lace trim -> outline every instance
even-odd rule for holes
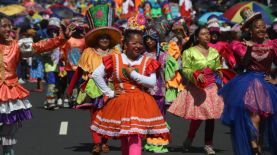
[[[152,127],[167,126],[165,124],[151,125],[145,125],[135,124],[131,124],[129,125],[119,125],[122,127],[131,128],[133,126],[138,126],[147,128]],[[114,127],[102,125],[98,123],[94,122],[94,124],[101,127],[108,128],[112,129],[121,130],[121,128]]]
[[[150,58],[151,57],[146,57],[146,59],[143,65],[142,74],[143,76],[145,74],[146,66],[147,68],[147,63]]]
[[[169,133],[169,130],[167,128],[161,129],[146,130],[137,128],[132,128],[128,130],[122,130],[122,129],[118,132],[107,131],[99,128],[94,125],[92,125],[91,128],[92,130],[97,132],[98,133],[102,135],[106,135],[112,137],[117,137],[123,135],[133,134],[136,133],[144,135],[151,134],[162,134]]]
[[[96,118],[103,122],[118,124],[121,124],[121,122],[127,122],[133,120],[137,120],[141,122],[152,122],[156,121],[163,120],[163,116],[156,117],[147,119],[143,118],[135,117],[125,118],[121,118],[121,120],[115,120],[107,119],[103,118],[98,115],[97,116]]]
[[[2,113],[8,114],[14,111],[24,109],[30,109],[32,106],[29,101],[30,100],[24,99],[20,99],[16,100],[12,100],[5,102],[0,102],[0,113],[1,113],[4,114]]]

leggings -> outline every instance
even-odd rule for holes
[[[104,138],[94,131],[92,130],[90,130],[91,134],[91,138],[92,138],[94,144],[107,143],[107,139],[105,138]],[[91,124],[93,124],[93,122],[96,118],[96,117],[98,110],[97,108],[93,108],[90,110]]]
[[[209,119],[211,120],[206,120],[205,129],[205,145],[213,145],[213,139],[214,127],[215,123],[214,119]],[[189,130],[187,138],[192,142],[194,138],[196,133],[200,126],[202,122],[202,120],[192,120],[190,124]]]
[[[121,143],[122,155],[141,155],[142,151],[141,150],[141,137],[140,137],[137,135],[131,135],[133,136],[125,137],[121,138]]]

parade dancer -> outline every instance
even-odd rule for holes
[[[0,20],[0,84],[0,117],[0,137],[1,143],[0,143],[3,148],[3,155],[14,155],[15,153],[13,147],[16,143],[15,135],[18,129],[21,125],[21,122],[33,118],[30,110],[31,106],[30,101],[26,98],[29,96],[29,92],[18,83],[18,78],[16,74],[16,69],[20,59],[20,56],[30,56],[32,52],[20,53],[20,49],[19,44],[17,40],[13,40],[10,35],[12,32],[12,25],[10,20],[6,17],[1,17]],[[39,53],[51,50],[63,44],[66,40],[72,33],[72,29],[67,28],[66,32],[52,39],[35,43],[32,43],[30,47],[33,50],[27,50],[35,53]]]
[[[148,91],[154,98],[160,109],[160,110],[164,117],[165,117],[166,111],[169,103],[166,103],[166,80],[168,81],[174,77],[177,70],[179,69],[177,61],[165,51],[162,51],[160,43],[160,38],[159,33],[156,29],[152,28],[147,28],[144,33],[143,40],[144,38],[144,44],[147,50],[147,52],[145,52],[145,56],[148,56],[154,59],[159,61],[161,63],[161,67],[158,69],[156,73],[157,77],[157,83],[154,88],[150,88]],[[157,153],[164,153],[168,152],[168,150],[165,146],[169,143],[169,139],[164,139],[160,137],[161,138],[147,138],[147,143],[144,147],[146,150]]]
[[[209,48],[208,44],[210,41],[210,35],[208,29],[205,27],[199,27],[195,32],[192,38],[197,39],[194,41],[194,46],[184,51],[182,57],[182,63],[183,73],[186,78],[189,82],[186,86],[186,89],[179,94],[177,98],[168,109],[169,112],[185,119],[191,120],[191,122],[188,133],[187,137],[184,143],[184,147],[185,151],[189,150],[196,133],[202,122],[204,121],[206,122],[205,131],[205,145],[204,149],[207,154],[215,154],[215,151],[213,149],[213,138],[215,119],[219,119],[221,115],[223,108],[223,101],[217,94],[218,89],[215,83],[215,79],[214,75],[217,70],[221,68],[220,61],[220,56],[217,50]]]
[[[61,53],[60,51],[60,47],[58,47],[47,53],[43,54],[44,60],[44,64],[46,75],[47,85],[46,100],[44,104],[44,108],[50,110],[52,110],[60,107],[63,104],[59,104],[57,101],[59,97],[59,88],[58,90],[59,80],[58,76],[60,57]],[[61,20],[55,17],[53,17],[49,19],[49,24],[47,30],[47,31],[49,38],[52,38],[58,35],[59,35],[61,27]]]
[[[97,113],[99,109],[103,107],[103,95],[92,79],[89,79],[89,75],[91,75],[94,71],[102,62],[102,57],[107,55],[119,53],[120,52],[114,49],[115,46],[120,43],[121,35],[121,31],[111,26],[112,22],[112,9],[107,5],[96,5],[88,10],[87,14],[87,18],[89,22],[90,26],[92,30],[85,36],[86,46],[89,46],[83,52],[79,60],[78,64],[78,68],[75,73],[68,89],[67,90],[67,94],[72,94],[73,89],[78,79],[82,76],[83,82],[80,87],[80,91],[77,98],[77,102],[76,109],[90,109],[91,125],[92,125]],[[91,130],[91,136],[94,144],[92,150],[93,153],[105,152],[109,152],[109,147],[107,144],[107,139],[100,136],[95,132]]]
[[[99,111],[91,127],[92,130],[104,136],[114,138],[121,138],[122,155],[141,155],[141,137],[159,137],[168,138],[169,134],[169,131],[155,99],[146,92],[147,88],[153,88],[156,84],[156,71],[159,67],[159,63],[155,60],[149,57],[143,55],[143,32],[139,29],[143,23],[141,15],[136,17],[130,18],[128,22],[128,28],[125,32],[124,39],[124,53],[103,57],[103,64],[98,67],[94,72],[92,76],[98,86],[104,94],[108,97],[106,105]],[[115,91],[111,90],[105,82],[108,77],[112,77],[114,83]]]
[[[276,75],[271,74],[272,63],[277,64],[277,40],[266,40],[266,25],[262,18],[261,13],[255,13],[247,7],[241,11],[241,15],[244,20],[241,28],[245,30],[248,29],[251,35],[251,40],[247,41],[233,41],[230,46],[234,53],[239,58],[238,60],[245,70],[245,71],[227,83],[218,93],[223,96],[225,105],[223,114],[222,115],[222,122],[230,127],[231,131],[234,151],[235,155],[260,155],[262,152],[262,145],[263,140],[266,140],[270,147],[273,155],[277,154],[277,103],[276,105],[277,97],[277,90],[276,86],[277,80]]]
[[[70,21],[76,26],[76,32],[72,34],[72,36],[61,48],[61,52],[62,52],[61,56],[61,60],[62,64],[59,69],[59,74],[60,82],[59,89],[60,97],[57,102],[63,105],[63,107],[68,107],[73,104],[71,103],[76,101],[78,89],[80,84],[80,81],[78,81],[74,88],[73,93],[71,98],[70,98],[64,94],[66,89],[69,85],[72,78],[78,66],[78,62],[83,51],[86,47],[85,40],[84,35],[85,37],[85,27],[84,18],[79,18],[75,18]]]

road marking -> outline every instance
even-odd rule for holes
[[[68,123],[69,122],[61,122],[59,133],[59,135],[67,135]]]

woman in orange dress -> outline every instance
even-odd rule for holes
[[[88,9],[87,14],[87,19],[89,22],[91,30],[86,34],[85,39],[86,44],[87,48],[83,52],[77,64],[78,67],[74,74],[67,91],[68,94],[71,95],[76,84],[81,77],[83,81],[80,86],[80,90],[77,99],[77,105],[74,107],[77,109],[86,109],[90,111],[91,124],[92,124],[99,109],[103,107],[104,100],[102,92],[99,89],[95,84],[93,80],[89,78],[89,77],[102,62],[102,57],[107,55],[119,53],[115,46],[120,43],[121,35],[121,31],[111,26],[112,20],[112,10],[110,6],[106,4],[102,5],[96,5]],[[109,152],[109,147],[107,144],[107,139],[102,137],[98,134],[91,130],[91,137],[93,141],[92,153],[98,153],[102,152],[106,153]]]
[[[32,119],[32,114],[30,110],[32,106],[27,98],[29,96],[29,92],[18,83],[18,78],[16,72],[17,66],[20,60],[20,56],[29,56],[32,52],[39,53],[46,51],[49,51],[63,44],[66,40],[72,33],[74,28],[72,29],[67,28],[64,36],[63,34],[52,39],[31,44],[24,44],[19,45],[18,41],[11,38],[12,28],[12,23],[8,18],[4,17],[0,17],[0,146],[3,146],[3,155],[14,155],[13,145],[17,144],[16,143],[15,135],[22,121]]]
[[[108,98],[105,106],[98,113],[91,128],[91,129],[100,134],[107,137],[120,138],[122,147],[122,155],[141,155],[141,138],[147,136],[155,137],[156,136],[169,137],[169,131],[167,126],[154,98],[147,93],[147,88],[155,87],[156,81],[156,71],[159,67],[159,63],[155,60],[149,57],[142,55],[143,51],[143,44],[142,31],[136,30],[126,30],[124,43],[125,53],[107,56],[103,58],[103,64],[96,69],[92,75],[92,77],[97,85]],[[105,81],[105,77],[107,78],[111,77],[114,83],[115,91],[111,90],[107,85]]]

